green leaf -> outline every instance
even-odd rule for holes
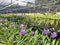
[[[0,35],[3,35],[4,34],[0,29]]]
[[[11,35],[9,38],[9,42],[13,42],[14,39],[14,35]]]
[[[59,44],[59,41],[57,41],[56,44],[57,45]]]
[[[55,45],[56,40],[53,40],[52,43],[52,45]]]

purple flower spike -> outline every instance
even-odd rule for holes
[[[43,34],[48,35],[49,31],[49,29],[44,29]]]
[[[20,27],[20,29],[23,29],[24,28],[24,24],[21,24]]]
[[[27,32],[24,30],[20,30],[20,34],[21,36],[25,34]]]
[[[52,32],[54,33],[51,33],[51,38],[56,38],[57,37],[57,33],[56,32]]]
[[[34,31],[31,31],[30,34],[33,35],[34,33]]]

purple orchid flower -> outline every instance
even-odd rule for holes
[[[54,33],[51,33],[51,38],[56,38],[57,37],[57,33],[56,32],[52,32]]]
[[[31,31],[30,34],[33,35],[34,33],[34,31]]]
[[[20,34],[21,36],[25,34],[27,32],[24,30],[20,30]]]
[[[24,28],[24,24],[21,24],[20,27],[20,29],[23,29]]]
[[[43,34],[48,35],[49,31],[49,29],[44,29]]]

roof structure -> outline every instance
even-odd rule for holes
[[[3,0],[0,2],[1,4],[0,4],[0,14],[1,12],[16,12],[16,11],[25,10],[32,8],[33,6],[32,7],[27,5],[25,6],[19,5],[17,1],[12,1],[12,3],[10,2],[9,3],[6,3],[6,1],[3,2]],[[28,4],[29,3],[33,5],[33,3],[30,2],[23,2]],[[2,2],[3,2],[3,3]],[[6,3],[6,4],[5,3]],[[5,4],[5,5],[4,5]]]

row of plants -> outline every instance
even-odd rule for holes
[[[40,17],[34,16],[34,17],[29,15],[28,17],[28,15],[24,16],[17,16],[14,15],[10,16],[0,16],[0,41],[1,45],[3,44],[6,45],[60,45],[60,41],[59,28],[59,20],[57,20],[57,23],[55,19],[53,23],[51,22],[54,20],[49,19],[45,19]],[[48,22],[48,23],[47,24],[47,22]],[[57,32],[57,30],[58,30],[58,31]]]
[[[51,28],[49,27],[56,28],[56,30],[59,30],[60,28],[59,27],[60,23],[60,19],[58,18],[60,15],[36,15],[38,16],[34,15],[29,15],[25,14],[27,15],[16,16],[16,15],[7,16],[1,15],[0,17],[2,18],[6,18],[10,21],[16,22],[20,23],[18,22],[25,24],[35,25],[33,24],[38,25],[40,25],[42,27],[43,26],[44,27]],[[22,21],[21,22],[21,20],[22,20]]]

